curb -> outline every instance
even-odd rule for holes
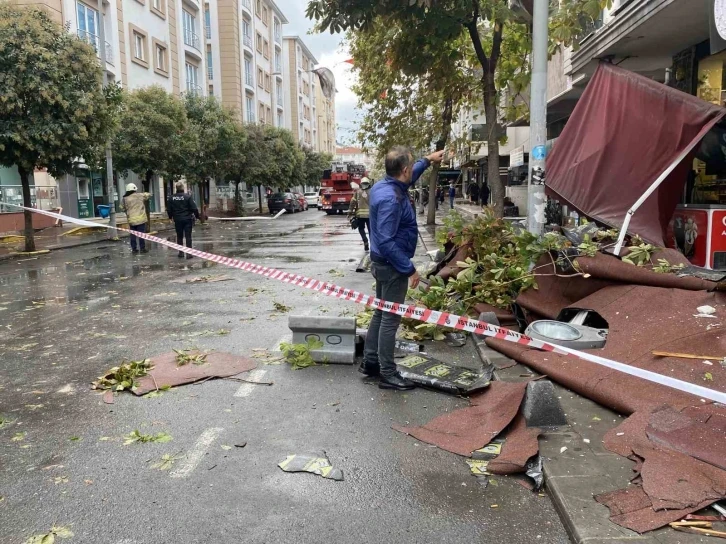
[[[620,423],[625,418],[610,410],[557,384],[552,382],[559,402],[567,417],[568,425],[543,431],[539,443],[546,489],[570,539],[576,544],[661,544],[702,542],[699,536],[680,533],[664,528],[641,535],[610,522],[608,509],[595,501],[593,495],[626,487],[633,475],[633,464],[630,460],[603,449],[602,439],[606,432]],[[477,352],[485,365],[490,363],[497,367],[511,365],[513,360],[486,346],[484,338],[474,336]],[[534,373],[527,366],[517,363],[507,368],[497,368],[493,374],[496,380],[517,381],[528,379],[520,376],[524,373]]]
[[[49,250],[50,253],[66,249],[71,249],[79,247],[111,242],[111,243],[115,243],[129,237],[130,235],[126,233],[119,233],[119,240],[113,240],[109,238],[96,239],[92,240],[80,240],[76,243],[67,245],[59,244],[49,246],[41,248],[41,250]],[[0,255],[0,262],[10,260],[27,256],[27,254],[19,253],[10,253],[6,255]],[[163,232],[174,229],[170,228],[160,228],[157,232]]]

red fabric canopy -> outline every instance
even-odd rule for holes
[[[725,109],[608,63],[601,63],[580,99],[547,160],[546,192],[591,218],[614,227],[621,227],[627,211],[682,152],[699,141],[726,113]],[[628,231],[658,245],[664,245],[664,233],[683,192],[693,154],[689,154],[633,215]]]

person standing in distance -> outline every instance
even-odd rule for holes
[[[456,194],[456,189],[454,183],[455,182],[451,182],[448,190],[448,194],[450,203],[450,209],[452,210],[454,209],[454,205]]]
[[[369,252],[369,243],[366,234],[366,226],[368,229],[368,233],[370,236],[369,209],[369,197],[370,181],[367,177],[363,177],[360,183],[360,187],[356,190],[351,202],[348,214],[348,218],[356,217],[358,224],[358,230],[364,244],[364,250]]]
[[[374,184],[370,192],[370,243],[371,270],[376,282],[376,297],[391,303],[404,303],[409,283],[413,289],[418,286],[420,278],[411,260],[415,253],[418,236],[418,229],[415,210],[408,197],[408,190],[432,163],[441,161],[445,151],[439,151],[415,162],[410,148],[397,145],[387,153],[385,160],[386,177]],[[414,383],[405,379],[398,373],[394,358],[395,338],[402,316],[376,309],[371,321],[365,343],[364,360],[358,371],[370,376],[380,375],[379,387],[383,389],[408,390],[415,387]]]
[[[184,183],[180,181],[175,184],[175,193],[171,196],[167,205],[167,211],[169,219],[174,219],[178,245],[183,245],[185,238],[186,242],[186,247],[192,248],[192,230],[194,223],[194,219],[200,219],[200,215],[196,204],[191,195],[184,192]],[[184,257],[184,253],[179,250],[178,255],[179,259]],[[185,258],[192,259],[193,255],[187,254]]]
[[[144,203],[150,199],[150,193],[137,193],[137,186],[133,183],[126,184],[126,192],[122,198],[122,209],[126,215],[130,230],[138,232],[145,233],[148,219]],[[130,243],[133,255],[139,253],[137,246],[137,238],[141,253],[148,253],[144,239],[131,234],[130,237]]]

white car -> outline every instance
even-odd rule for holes
[[[304,192],[304,197],[307,202],[309,207],[313,207],[318,208],[319,206],[319,196],[317,192],[306,192],[305,194]]]

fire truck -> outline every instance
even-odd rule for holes
[[[320,207],[327,215],[337,214],[345,212],[349,209],[350,203],[355,191],[352,183],[359,185],[362,178],[366,176],[365,166],[361,164],[334,162],[329,170],[325,170],[321,181],[320,196]]]

